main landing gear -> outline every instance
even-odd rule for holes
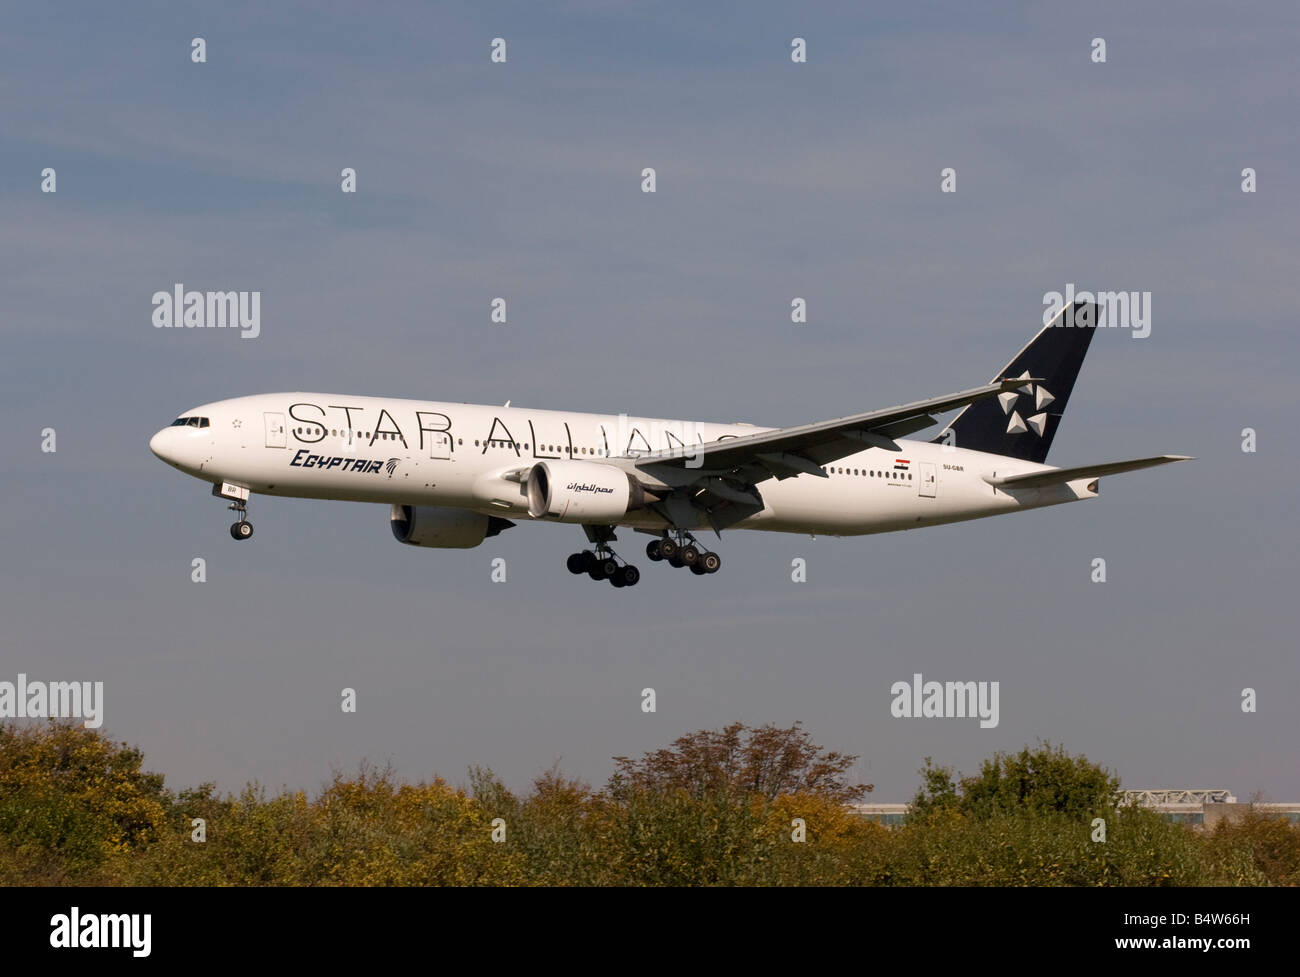
[[[615,538],[612,526],[583,526],[589,538],[595,545],[595,550],[586,550],[569,555],[566,566],[575,575],[585,573],[594,580],[608,580],[616,588],[634,586],[640,581],[640,571],[634,566],[622,561],[607,544]]]
[[[567,560],[567,566],[570,572],[576,575],[586,573],[594,580],[609,580],[613,586],[618,588],[635,585],[640,579],[640,572],[636,567],[626,563],[620,563],[616,554],[606,546],[599,546],[597,551],[586,550],[570,555]]]
[[[609,580],[614,587],[634,586],[641,578],[637,568],[623,561],[612,550],[608,544],[614,539],[613,527],[584,525],[584,529],[595,548],[570,555],[567,560],[567,569],[575,575],[586,574],[595,580]],[[654,562],[665,561],[675,567],[689,567],[696,576],[715,573],[720,569],[721,561],[719,555],[702,547],[690,532],[682,530],[668,530],[661,538],[653,540],[646,546],[647,556]]]
[[[247,520],[246,501],[242,500],[236,500],[227,507],[231,510],[237,512],[239,520],[230,526],[230,533],[233,539],[238,540],[250,539],[253,534],[253,525]]]
[[[703,575],[717,572],[721,565],[720,556],[701,547],[690,533],[679,530],[648,543],[646,547],[647,556],[654,562],[666,561],[673,567],[689,567],[694,574]]]

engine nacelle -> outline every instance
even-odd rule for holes
[[[531,517],[570,523],[610,523],[618,520],[631,510],[645,508],[646,494],[643,488],[632,476],[613,466],[581,461],[545,461],[532,466],[527,479],[528,512]]]
[[[394,537],[401,543],[415,546],[445,548],[470,548],[478,546],[486,537],[494,536],[515,523],[499,517],[484,515],[467,510],[443,507],[415,506],[393,504],[391,508],[390,523]]]

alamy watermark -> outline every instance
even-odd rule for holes
[[[105,914],[82,913],[76,905],[66,914],[56,914],[50,918],[51,933],[49,940],[51,948],[117,948],[130,949],[135,958],[149,957],[151,950],[151,914]]]
[[[894,697],[891,707],[891,716],[898,718],[979,718],[981,728],[995,728],[999,722],[999,682],[976,681],[956,682],[923,681],[922,673],[915,673],[912,682],[900,681],[891,685],[891,693]]]
[[[1131,328],[1133,338],[1145,338],[1150,334],[1151,326],[1152,298],[1150,291],[1076,291],[1074,283],[1067,283],[1065,293],[1054,291],[1044,293],[1043,300],[1044,307],[1043,326],[1050,325],[1064,308],[1075,302],[1085,305],[1095,302],[1099,307],[1097,328]],[[1061,325],[1086,327],[1091,324],[1080,320],[1086,318],[1076,309],[1075,322],[1062,321]]]
[[[26,673],[18,673],[17,682],[0,681],[0,719],[13,718],[82,718],[84,728],[100,728],[103,720],[103,682],[29,682]]]
[[[157,290],[152,297],[153,310],[152,321],[155,328],[231,328],[240,330],[241,338],[257,338],[260,333],[260,291],[186,291],[182,283],[176,283],[171,292]]]

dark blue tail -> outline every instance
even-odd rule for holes
[[[953,444],[957,447],[1007,456],[1038,463],[1044,463],[1096,328],[1098,305],[1091,303],[1074,303],[1067,306],[1024,347],[993,379],[1008,377],[1042,378],[1040,382],[965,407],[935,440]]]

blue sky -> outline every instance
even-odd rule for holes
[[[172,783],[314,787],[335,767],[390,757],[405,776],[462,779],[468,764],[490,765],[518,788],[549,766],[602,783],[616,754],[637,754],[697,728],[802,721],[821,744],[855,754],[878,800],[907,800],[924,756],[971,772],[985,755],[1045,738],[1116,768],[1128,786],[1217,787],[1300,800],[1294,475],[1297,339],[1293,298],[1297,259],[1296,10],[1280,5],[1073,8],[744,4],[704,13],[692,5],[588,3],[549,5],[63,4],[13,12],[0,43],[0,319],[4,509],[0,511],[0,677],[104,680],[106,730],[139,746]],[[220,502],[148,454],[149,436],[191,405],[261,391],[299,389],[787,425],[898,403],[983,383],[1037,330],[1045,294],[1067,284],[1152,292],[1151,337],[1108,331],[1094,343],[1049,460],[1068,465],[1168,452],[1198,455],[1196,463],[1106,479],[1098,502],[900,535],[843,539],[724,533],[722,573],[704,580],[651,565],[635,591],[613,591],[562,571],[580,530],[523,525],[471,552],[399,547],[382,506],[254,498],[255,540],[236,546]],[[175,284],[262,291],[262,336],[152,328],[150,296]],[[891,719],[889,685],[919,671],[929,678],[1001,682],[1001,724]],[[488,301],[508,299],[509,324],[491,325]],[[342,167],[357,168],[359,193],[338,192]],[[809,63],[790,63],[791,37],[807,38]],[[809,323],[788,321],[793,296],[808,299]],[[358,713],[339,712],[342,687],[358,689]],[[957,194],[939,193],[939,171],[957,169]],[[207,39],[207,64],[189,62],[193,36]],[[45,166],[58,170],[57,194],[38,192]],[[644,166],[657,168],[658,193],[639,192]],[[657,689],[658,713],[640,712],[640,689]],[[1107,559],[1108,583],[1089,582],[1092,558]],[[1240,712],[1242,688],[1258,689],[1258,713]],[[507,64],[488,62],[495,36],[508,41]],[[494,556],[507,558],[507,583],[489,583]],[[190,582],[192,558],[208,561],[208,583]],[[808,583],[790,582],[793,558],[808,560]],[[1258,452],[1241,453],[1242,428],[1258,430]],[[1239,191],[1245,166],[1258,171],[1258,193]],[[39,451],[44,427],[58,430],[58,452]],[[1088,58],[1095,36],[1107,39],[1107,64]]]

